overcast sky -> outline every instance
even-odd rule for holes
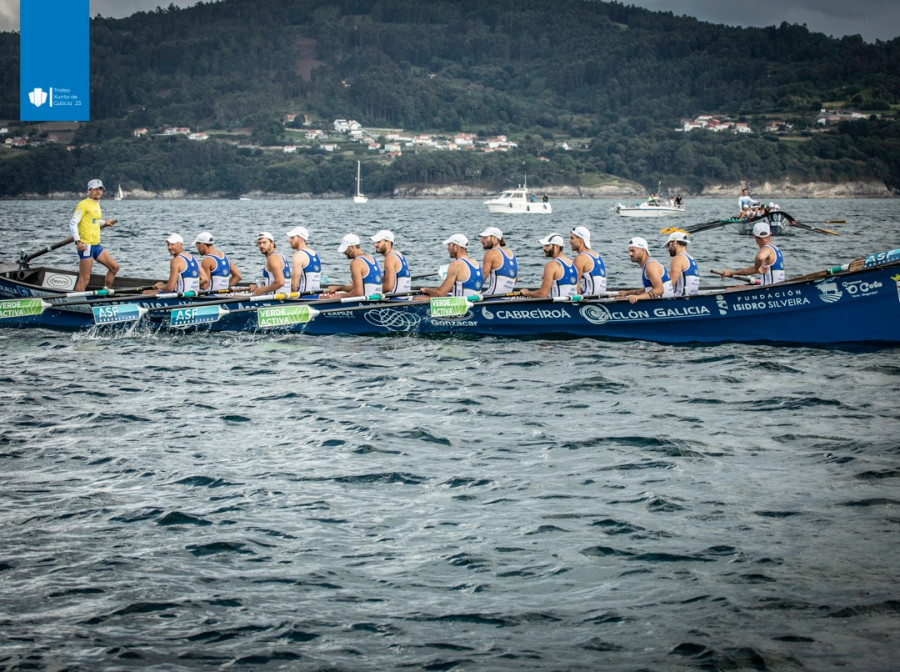
[[[625,4],[632,4],[658,11],[670,11],[677,16],[686,15],[714,23],[738,26],[763,26],[778,25],[782,22],[805,24],[811,31],[820,32],[836,37],[859,34],[867,41],[873,42],[877,39],[887,41],[900,36],[900,0],[750,0],[742,2],[731,0],[619,0]],[[91,16],[98,14],[118,18],[127,16],[137,11],[151,11],[160,6],[167,7],[171,4],[183,7],[195,5],[197,0],[91,0]],[[19,0],[0,0],[0,30],[18,30]]]

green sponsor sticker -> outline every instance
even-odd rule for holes
[[[312,318],[311,312],[309,307],[305,305],[288,306],[271,306],[258,308],[257,317],[257,323],[259,327],[276,327],[309,322]]]
[[[10,299],[0,300],[0,318],[10,318],[33,315],[38,315],[43,312],[45,305],[43,301],[39,298],[23,298],[21,299]]]
[[[435,297],[430,299],[430,313],[432,318],[437,318],[459,316],[465,315],[470,305],[466,297]]]

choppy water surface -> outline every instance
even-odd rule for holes
[[[190,669],[479,670],[892,670],[900,613],[897,549],[900,460],[898,349],[840,349],[735,345],[667,346],[636,342],[144,334],[116,337],[0,329],[0,670]],[[336,202],[105,202],[105,213],[122,220],[104,241],[131,274],[163,275],[167,261],[162,232],[213,229],[250,278],[259,260],[252,244],[260,227],[281,233],[298,221],[309,226],[330,277],[345,277],[346,262],[334,251],[342,233],[392,227],[418,273],[446,262],[440,240],[458,229],[474,240],[483,226],[501,224],[535,282],[542,264],[534,236],[587,223],[617,285],[636,284],[639,273],[622,250],[629,234],[645,235],[660,250],[659,222],[622,222],[607,211],[612,202],[557,201],[551,218],[492,219],[473,201],[375,202],[362,209]],[[781,242],[791,273],[803,273],[900,245],[895,201],[796,201],[787,211],[841,232],[839,239],[801,231]],[[5,218],[31,246],[64,238],[70,203],[1,203]],[[694,243],[704,266],[747,265],[756,249],[752,239],[715,229]],[[728,215],[733,202],[705,201],[683,222],[694,223]],[[66,268],[73,261],[63,249],[45,261]]]

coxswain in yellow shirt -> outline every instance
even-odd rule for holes
[[[110,226],[116,223],[116,219],[103,220],[99,202],[103,194],[104,188],[100,179],[93,179],[88,182],[87,197],[78,203],[69,224],[79,257],[79,270],[75,291],[84,291],[88,285],[94,260],[106,267],[107,271],[104,281],[104,287],[111,288],[119,268],[118,263],[112,258],[111,254],[100,245],[100,229],[103,224]]]

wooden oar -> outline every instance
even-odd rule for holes
[[[864,257],[857,258],[847,263],[802,276],[788,279],[786,282],[804,281],[814,280],[830,276],[849,271],[852,272],[864,269],[877,267],[900,261],[900,249],[892,250]]]
[[[787,213],[781,212],[788,221],[788,223],[792,226],[816,232],[832,235],[839,235],[838,233],[831,230],[814,227],[800,222]],[[834,223],[838,223],[836,219]],[[830,220],[829,223],[833,223]]]
[[[741,281],[748,284],[752,284],[757,285],[761,284],[760,278],[744,275],[738,275],[724,276],[723,271],[719,270],[711,269],[710,273],[720,277],[733,279]]]
[[[71,236],[65,239],[41,249],[33,253],[26,255],[23,250],[19,258],[18,262],[20,266],[28,263],[37,257],[59,248],[71,244],[75,240]],[[110,227],[118,221],[114,219],[108,223],[104,222],[100,227],[101,230]]]

